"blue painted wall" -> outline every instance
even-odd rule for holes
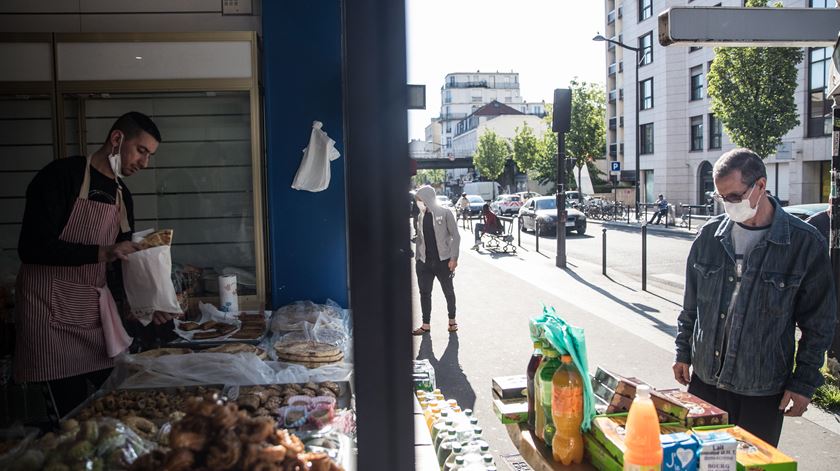
[[[297,300],[309,299],[323,303],[328,297],[346,308],[348,303],[345,199],[341,65],[341,6],[339,0],[312,0],[308,1],[270,1],[262,3],[263,39],[263,81],[265,92],[265,132],[266,140],[268,241],[271,273],[270,295],[272,308],[276,308]],[[316,120],[324,122],[324,129],[336,143],[342,157],[331,163],[331,183],[326,191],[315,193],[291,189],[291,184],[301,160],[303,148],[307,145],[312,123]]]

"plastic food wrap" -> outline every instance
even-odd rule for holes
[[[316,368],[335,363],[352,363],[352,347],[349,311],[341,309],[336,303],[329,301],[324,306],[307,301],[300,301],[279,309],[273,314],[271,322],[272,338],[268,349],[272,358],[281,361],[302,364],[310,368]],[[301,344],[314,351],[302,356],[295,351],[300,350]]]
[[[199,302],[199,309],[201,313],[201,317],[195,321],[182,321],[174,319],[175,333],[185,340],[195,342],[216,342],[227,339],[236,333],[242,325],[240,320],[236,317],[239,313],[225,312],[219,311],[213,305]],[[196,334],[208,332],[210,329],[197,328],[190,330],[185,329],[185,324],[205,324],[209,322],[213,322],[220,326],[232,326],[236,328],[225,334],[221,334],[217,336],[204,339],[197,338]]]

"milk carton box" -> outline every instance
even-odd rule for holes
[[[661,435],[660,439],[663,447],[663,458],[662,471],[696,471],[698,466],[700,446],[696,437],[687,433],[673,433],[669,434]]]
[[[700,445],[700,453],[698,471],[737,471],[737,459],[736,455],[737,445],[737,441],[729,434],[723,431],[716,431],[712,432],[697,432],[696,435]]]

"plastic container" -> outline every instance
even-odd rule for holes
[[[450,434],[455,432],[454,428],[450,427],[446,427],[439,432],[432,441],[435,451],[438,450],[442,442],[450,438]],[[457,437],[457,435],[454,436]]]
[[[441,442],[437,449],[437,453],[438,463],[440,467],[443,467],[446,461],[452,453],[455,446],[462,444],[458,440],[454,430],[450,430],[449,436]]]
[[[445,462],[443,466],[444,471],[452,469],[456,466],[456,461],[460,459],[460,465],[463,465],[464,453],[464,449],[461,444],[457,444],[453,447],[452,452]]]
[[[567,466],[573,463],[581,463],[584,455],[584,446],[580,428],[583,417],[583,381],[581,375],[573,363],[571,355],[562,355],[560,367],[553,374],[552,415],[555,431],[552,443],[553,460]]]
[[[453,426],[452,420],[449,416],[449,411],[441,411],[441,415],[439,419],[435,421],[430,430],[432,440],[433,442],[438,435],[445,427],[448,428]]]
[[[630,408],[626,426],[624,462],[623,470],[642,471],[657,471],[661,469],[663,451],[660,439],[660,428],[656,410],[650,398],[650,388],[646,385],[639,385],[636,390],[636,396]]]
[[[560,367],[561,363],[557,351],[550,347],[543,349],[544,359],[538,370],[539,384],[540,389],[539,396],[539,406],[535,405],[541,409],[540,415],[536,418],[543,417],[542,429],[535,421],[537,437],[544,441],[547,447],[551,447],[555,430],[551,411],[552,403],[553,377],[556,370]]]
[[[434,405],[429,409],[427,410],[425,414],[427,426],[431,432],[433,424],[440,418],[441,410],[438,405]]]
[[[534,342],[534,351],[527,366],[527,389],[528,411],[528,422],[527,422],[529,430],[534,431],[535,427],[535,379],[537,370],[543,357],[541,346],[538,342]]]

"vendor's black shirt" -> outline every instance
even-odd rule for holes
[[[23,263],[34,264],[66,266],[76,266],[98,262],[98,246],[63,242],[59,237],[69,219],[83,182],[86,157],[78,156],[53,161],[36,174],[26,191],[26,203],[18,248],[19,257]],[[90,166],[90,187],[88,196],[89,200],[110,204],[116,204],[117,182]],[[133,198],[122,180],[123,201],[126,207],[129,225],[134,230]],[[119,234],[116,241],[130,240],[132,231]]]
[[[426,255],[426,263],[435,263],[440,262],[440,258],[437,245],[434,227],[435,221],[434,216],[429,209],[423,213],[423,232]]]

